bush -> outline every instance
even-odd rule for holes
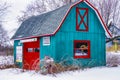
[[[40,64],[41,62],[41,71],[39,71],[43,74],[51,74],[56,73],[57,69],[56,71],[56,66],[54,62],[53,58],[52,58],[48,56],[44,56],[46,57],[42,60],[41,60]]]
[[[58,73],[66,71],[72,71],[70,70],[74,71],[72,70],[78,70],[80,68],[79,65],[78,61],[72,58],[66,58],[61,60],[61,62],[57,63],[54,62],[53,58],[46,56],[48,57],[46,57],[42,60],[40,61],[42,62],[40,62],[42,66],[41,67],[41,71],[39,71],[43,74],[51,74]]]
[[[9,65],[0,65],[0,69],[4,69],[11,68],[19,68],[17,66],[13,64],[14,65],[11,64]]]

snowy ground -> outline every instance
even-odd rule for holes
[[[56,75],[56,77],[51,75],[42,75],[38,73],[32,72],[34,71],[21,72],[21,70],[19,69],[10,69],[0,70],[0,80],[120,80],[120,67],[111,67],[113,68],[101,67],[102,68],[98,67],[100,68],[95,68],[83,70],[81,71],[67,72],[61,73]]]
[[[21,69],[13,68],[8,69],[0,70],[0,80],[120,80],[120,66],[116,67],[99,67],[88,69],[76,71],[72,72],[74,71],[63,72],[63,73],[56,74],[56,77],[52,75],[41,75],[40,73],[36,73],[33,71],[28,71],[22,72],[22,70]],[[13,64],[13,57],[11,56],[6,57],[1,56],[0,59],[0,65],[6,64],[10,63],[8,64]],[[113,54],[111,55],[115,55],[120,56],[120,52],[114,53],[116,52],[109,52],[107,55],[107,56]]]
[[[120,51],[116,51],[118,52],[107,52],[107,54],[111,53],[110,54],[120,55]]]
[[[110,66],[116,65],[120,65],[120,51],[116,52],[108,52],[106,56],[107,66],[109,65]]]

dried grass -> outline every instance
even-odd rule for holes
[[[114,45],[112,46],[111,46],[107,48],[106,49],[107,52],[111,52],[116,50],[115,49]],[[120,44],[118,47],[118,51],[120,51]]]
[[[0,65],[0,69],[4,69],[13,68],[19,68],[19,67],[13,64],[14,65]]]

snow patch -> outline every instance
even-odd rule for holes
[[[0,66],[7,65],[13,65],[14,64],[14,60],[13,56],[0,56]]]
[[[74,71],[73,73],[73,71],[69,71],[57,74],[56,73],[56,77],[52,75],[42,75],[38,73],[36,73],[33,71],[31,71],[21,72],[21,69],[17,69],[17,70],[11,68],[11,69],[0,70],[0,80],[67,80],[65,79],[70,80],[119,80],[120,78],[119,73],[120,75],[120,67],[115,67],[111,68],[105,67],[96,67],[98,68],[94,68],[83,70]],[[7,78],[6,76],[7,74]]]

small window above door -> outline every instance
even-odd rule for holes
[[[35,53],[36,52],[39,52],[39,48],[34,48]]]
[[[34,52],[39,52],[39,48],[27,48],[27,52],[31,52],[29,53]]]
[[[33,48],[29,48],[28,47],[27,52],[33,52],[34,51]]]

